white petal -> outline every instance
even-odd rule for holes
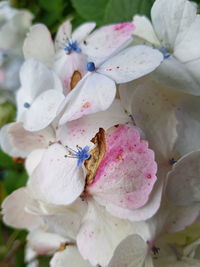
[[[53,267],[62,267],[66,266],[75,267],[92,267],[92,266],[89,262],[84,260],[81,256],[78,250],[75,246],[69,246],[71,245],[67,246],[65,250],[60,252],[55,253],[53,257],[50,262],[50,266]]]
[[[92,73],[87,76],[80,81],[77,85],[67,96],[60,109],[64,113],[60,120],[60,124],[64,124],[68,121],[74,120],[86,115],[100,111],[106,110],[112,103],[114,99],[116,92],[116,88],[115,84],[112,80],[105,76],[97,73]]]
[[[31,27],[27,37],[24,42],[23,49],[23,51],[25,59],[34,58],[40,61],[50,67],[53,65],[54,55],[54,47],[50,32],[46,26],[42,24],[36,24]]]
[[[71,86],[71,79],[75,71],[78,71],[82,77],[86,74],[87,70],[86,71],[87,57],[81,53],[74,53],[66,54],[66,53],[63,48],[57,52],[55,56],[54,69],[56,73],[60,78],[63,84],[65,91],[64,90],[65,95],[72,89]]]
[[[83,171],[82,167],[77,167],[77,159],[65,157],[68,153],[65,147],[59,144],[52,144],[47,150],[44,154],[40,164],[35,171],[31,176],[29,182],[29,187],[36,197],[37,198],[53,204],[64,205],[70,204],[78,198],[82,192],[84,188],[85,184],[84,178]]]
[[[89,23],[84,23],[82,24],[77,28],[73,31],[72,35],[72,39],[73,41],[77,41],[78,43],[85,39],[90,32],[95,28],[96,24],[97,23],[91,22],[87,22]]]
[[[62,125],[60,131],[58,139],[60,140],[63,145],[69,145],[72,147],[76,147],[77,144],[82,147],[87,146],[91,146],[92,144],[90,141],[95,135],[99,130],[100,127],[106,130],[114,125],[119,124],[125,124],[130,121],[130,117],[125,113],[120,103],[120,100],[116,99],[110,107],[110,108],[105,111],[95,113],[95,114],[88,115],[76,120],[69,122],[66,124]]]
[[[156,153],[156,157],[160,156],[164,158],[165,162],[168,162],[169,159],[177,156],[172,154],[173,147],[177,137],[176,126],[177,123],[175,113],[179,106],[180,102],[184,101],[188,97],[168,87],[165,87],[151,79],[151,76],[148,76],[143,79],[138,80],[137,83],[132,82],[125,88],[126,84],[121,90],[126,90],[126,99],[127,97],[126,103],[128,100],[130,101],[128,105],[130,109],[132,115],[135,121],[137,126],[141,128],[144,132],[147,139],[150,145]]]
[[[166,233],[171,233],[181,231],[185,229],[185,227],[191,225],[196,220],[199,215],[199,206],[197,205],[192,206],[194,207],[189,207],[183,206],[185,207],[176,206],[170,202],[164,197],[162,200],[162,204],[157,212],[153,217],[146,221],[144,222],[147,224],[147,228],[148,230],[144,236],[145,240],[153,240],[158,239],[158,236],[166,235]]]
[[[31,201],[29,193],[25,187],[23,187],[15,191],[4,200],[2,204],[3,222],[13,227],[18,228],[25,228],[29,230],[36,228],[40,225],[42,224],[42,220],[36,215],[34,215],[28,212],[26,212],[25,208],[27,204]]]
[[[169,171],[168,177],[167,192],[168,196],[172,202],[176,205],[191,205],[197,203],[199,203],[200,199],[200,164],[199,166],[200,158],[200,151],[197,151],[190,153],[180,159],[174,166],[174,167],[170,173]]]
[[[1,13],[1,15],[2,21],[0,33],[0,45],[1,49],[6,50],[11,50],[16,54],[20,54],[21,56],[23,42],[26,33],[31,25],[31,22],[33,18],[33,16],[29,11],[25,10],[21,10],[17,11],[18,10],[12,10],[10,14],[7,18],[3,16],[5,16],[4,10],[2,15]]]
[[[54,72],[49,69],[43,64],[33,59],[28,59],[30,60],[25,61],[20,71],[20,77],[21,87],[17,94],[17,110],[18,108],[17,120],[19,120],[23,118],[23,114],[27,109],[24,108],[24,103],[27,103],[32,104],[32,103],[36,97],[47,90],[55,88],[58,92],[62,92],[62,87],[61,83],[59,79],[54,73]]]
[[[121,242],[116,249],[112,258],[109,264],[108,263],[108,267],[124,267],[128,266],[133,267],[143,267],[144,265],[148,247],[147,246],[146,242],[138,235],[130,235]]]
[[[40,216],[45,224],[45,228],[48,232],[57,234],[72,241],[76,240],[76,237],[81,225],[82,217],[84,216],[87,209],[87,203],[80,198],[78,198],[75,202],[70,205],[56,205],[48,203],[43,201],[34,200],[26,206],[26,210],[33,214]]]
[[[200,45],[200,17],[198,14],[195,20],[191,25],[184,33],[184,35],[181,41],[177,42],[179,43],[175,45],[174,52],[174,56],[180,60],[181,62],[185,62],[197,59],[200,57],[200,52],[198,48]]]
[[[182,63],[176,59],[172,54],[169,58],[164,60],[161,64],[152,74],[159,82],[167,86],[174,87],[174,88],[187,93],[196,95],[200,95],[200,81],[198,69],[199,67],[199,63],[196,64],[192,62],[190,63]]]
[[[176,43],[180,42],[185,33],[185,32],[194,20],[196,16],[196,4],[186,0],[175,0],[177,1],[171,0],[166,1],[164,0],[156,0],[151,10],[151,15],[153,24],[157,35],[164,47],[172,50]]]
[[[23,122],[24,122],[24,128],[29,131],[37,131],[45,128],[46,127],[53,121],[57,114],[57,111],[60,105],[64,99],[64,95],[56,90],[51,89],[53,90],[48,90],[39,95],[28,109],[27,109],[25,118]]]
[[[150,21],[147,17],[138,15],[135,15],[133,18],[133,22],[136,27],[134,33],[134,35],[138,36],[143,39],[146,40],[152,44],[158,46],[160,46],[160,43],[155,33],[152,25]]]
[[[41,255],[55,252],[59,248],[61,244],[66,242],[67,240],[64,238],[56,234],[45,232],[41,230],[34,230],[29,233],[27,237],[28,243],[28,244],[33,250],[37,252],[38,255]]]
[[[54,134],[53,129],[49,127],[41,131],[32,133],[33,132],[26,131],[23,127],[21,122],[15,122],[17,123],[12,123],[5,126],[1,129],[0,134],[0,140],[1,146],[4,151],[10,155],[14,157],[20,157],[24,158],[31,152],[35,149],[44,148],[48,147],[49,141],[54,141],[55,137]]]
[[[134,225],[127,221],[116,218],[107,213],[104,208],[100,206],[92,199],[88,204],[88,211],[82,222],[82,226],[79,233],[77,237],[77,244],[80,252],[84,259],[88,259],[91,263],[93,265],[99,264],[104,266],[108,264],[117,245],[128,235],[135,232]]]
[[[77,235],[80,228],[83,216],[84,216],[87,209],[87,204],[86,202],[81,200],[81,198],[78,198],[73,204],[66,206],[51,205],[47,205],[46,204],[42,207],[43,215],[41,211],[39,213],[41,216],[47,227],[47,231],[55,233],[61,235],[61,236],[73,241],[76,240]]]
[[[104,74],[112,79],[117,83],[124,83],[141,77],[151,72],[160,65],[163,59],[163,55],[157,50],[147,46],[143,45],[139,45],[137,46],[133,46],[126,49],[114,56],[109,59],[104,63],[97,69],[98,73]]]
[[[177,125],[176,127],[177,131],[177,139],[174,148],[174,150],[178,151],[181,157],[182,156],[190,152],[200,149],[200,138],[199,140],[200,132],[200,98],[195,96],[188,96],[186,100],[181,104],[179,109],[176,111]]]
[[[28,246],[26,246],[25,249],[25,262],[27,265],[27,267],[38,267],[37,253],[34,251]]]
[[[55,44],[56,50],[58,50],[64,47],[63,46],[63,45],[67,39],[70,39],[71,37],[72,26],[70,22],[71,21],[65,21],[65,22],[61,24],[61,25],[58,29],[55,40]]]
[[[94,61],[96,65],[97,66],[107,58],[113,54],[120,50],[129,44],[132,40],[132,35],[134,31],[135,27],[133,23],[131,22],[124,22],[124,23],[108,25],[100,28],[96,30],[91,34],[89,36],[81,46],[82,52],[85,54],[89,57],[89,61]]]
[[[44,153],[47,150],[43,149],[35,149],[37,150],[33,150],[27,157],[25,163],[26,170],[29,176],[30,175],[31,175],[35,169],[39,164],[42,158]]]

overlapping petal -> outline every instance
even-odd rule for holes
[[[84,189],[85,184],[83,171],[82,167],[77,167],[77,159],[71,158],[70,157],[66,158],[68,152],[66,148],[59,144],[53,144],[47,149],[43,155],[42,160],[31,176],[29,182],[28,186],[33,193],[36,198],[40,199],[53,204],[62,205],[68,205],[75,201],[80,195]]]

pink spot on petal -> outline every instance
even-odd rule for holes
[[[135,27],[133,23],[129,22],[125,22],[123,23],[114,25],[114,30],[117,31],[123,30],[129,28],[127,29],[131,28],[134,28]]]
[[[149,173],[147,173],[146,176],[147,179],[151,179],[152,177],[153,176]]]

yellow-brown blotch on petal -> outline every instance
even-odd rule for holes
[[[71,78],[70,86],[70,90],[72,90],[77,84],[81,79],[82,77],[80,72],[78,71],[74,71],[74,72]]]

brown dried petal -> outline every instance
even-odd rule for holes
[[[106,152],[106,145],[105,130],[102,128],[100,128],[99,131],[91,141],[93,143],[96,145],[93,149],[90,150],[90,153],[91,157],[83,163],[87,171],[86,180],[86,184],[91,184],[96,174],[96,172]]]
[[[25,159],[20,157],[13,157],[12,159],[15,163],[19,164],[23,164],[25,161]]]

